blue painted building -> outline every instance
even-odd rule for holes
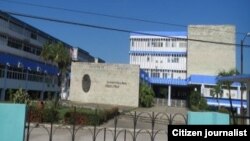
[[[141,32],[131,33],[130,38],[130,50],[129,54],[130,58],[130,64],[134,64],[139,65],[142,70],[141,77],[146,79],[152,86],[158,98],[163,98],[167,100],[167,105],[171,106],[173,100],[186,101],[191,91],[198,90],[206,98],[209,105],[214,106],[222,105],[229,108],[228,91],[229,90],[223,89],[223,94],[218,103],[216,99],[211,96],[211,92],[216,84],[217,82],[217,75],[219,71],[235,68],[235,46],[226,46],[201,42],[195,42],[194,39],[205,40],[209,39],[214,42],[218,40],[228,42],[235,42],[233,31],[232,34],[228,35],[230,40],[226,39],[222,36],[218,36],[213,29],[220,30],[226,30],[230,29],[234,30],[234,27],[228,26],[190,26],[187,32]],[[240,87],[239,83],[234,83],[231,88],[231,92],[233,100],[233,106],[239,108],[240,96]],[[246,94],[244,91],[244,107],[246,107]],[[230,56],[224,59],[224,55]],[[220,54],[222,50],[224,53]],[[204,39],[198,39],[202,37]]]
[[[50,95],[51,96],[58,94],[59,90],[58,83],[58,69],[56,65],[50,62],[45,62],[40,56],[42,49],[43,45],[47,42],[62,42],[69,50],[69,52],[72,52],[73,47],[70,45],[40,30],[10,15],[6,13],[0,11],[0,100],[8,100],[10,90],[15,90],[21,88],[29,93],[32,98],[36,98],[45,99]],[[87,52],[79,48],[78,51],[79,53],[74,56],[79,61],[94,62],[94,57]],[[68,81],[65,81],[64,88],[64,92],[67,93],[68,87]]]

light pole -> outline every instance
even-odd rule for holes
[[[250,37],[250,32],[249,32],[247,33],[246,33],[244,37],[241,41],[241,45],[240,43],[241,47],[241,61],[240,59],[241,63],[241,75],[243,75],[243,48],[244,44],[243,46],[244,42],[244,39],[245,41],[246,37]],[[243,117],[243,111],[244,113],[243,108],[243,91],[242,86],[243,88],[243,83],[241,83],[241,114]],[[244,121],[242,118],[242,123]]]
[[[244,44],[243,46],[244,42],[244,39],[245,41],[246,37],[250,37],[250,32],[246,33],[244,37],[241,41],[241,45],[240,43],[241,47],[241,76],[243,73],[243,48]]]

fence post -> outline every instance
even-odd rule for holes
[[[151,120],[152,124],[151,137],[151,141],[154,141],[154,133],[155,119],[156,119],[155,116],[154,112],[152,112],[152,119]]]
[[[50,122],[50,130],[49,141],[52,141],[53,135],[53,123],[55,119],[56,113],[54,108],[50,108],[51,111],[52,109],[51,113],[52,111],[52,118]]]
[[[93,141],[96,141],[96,122],[98,121],[94,121],[94,128],[93,137]],[[97,109],[95,109],[95,117],[97,117]],[[95,118],[95,120],[96,120],[96,119]]]
[[[137,121],[137,117],[138,119],[137,114],[135,110],[134,114],[135,112],[134,116],[133,120],[135,121],[133,122],[134,124],[133,130],[134,128],[133,133],[133,141],[136,141],[136,131]]]
[[[104,141],[106,141],[106,128],[104,128]]]
[[[126,141],[126,130],[125,128],[124,137],[124,141]]]
[[[116,141],[116,134],[117,130],[116,132],[117,128],[117,121],[118,123],[117,119],[118,121],[117,117],[115,117],[114,122],[114,127],[115,125],[114,130],[114,139],[112,140]]]
[[[74,107],[73,118],[73,127],[72,131],[73,129],[72,134],[72,141],[76,140],[75,139],[75,131],[76,117],[76,107]]]

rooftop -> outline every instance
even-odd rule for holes
[[[171,36],[169,37],[176,36],[187,36],[187,32],[182,31],[178,32],[175,31],[171,32],[167,32],[155,31],[136,31],[132,33],[131,32],[130,36],[157,36],[166,37]]]

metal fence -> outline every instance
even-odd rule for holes
[[[141,141],[139,140],[147,141],[151,141],[168,140],[167,131],[168,125],[178,124],[187,124],[187,116],[183,114],[179,113],[173,114],[158,112],[125,112],[127,113],[122,113],[105,123],[101,125],[96,124],[92,126],[78,125],[75,124],[75,118],[73,118],[73,124],[57,124],[52,121],[49,123],[31,123],[29,119],[27,119],[26,128],[26,133],[25,141],[38,141],[40,140],[57,141]]]
[[[176,99],[171,99],[171,107],[187,107],[187,101],[186,100]],[[155,98],[154,101],[155,105],[158,106],[168,106],[168,99],[164,98]]]

